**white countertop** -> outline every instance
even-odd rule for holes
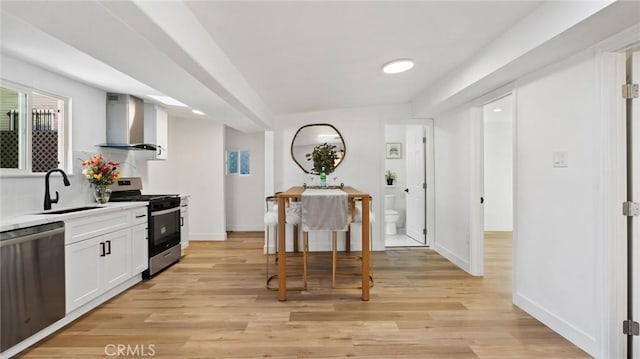
[[[148,202],[140,201],[142,202],[112,202],[98,206],[99,208],[62,214],[41,214],[49,211],[43,211],[24,214],[0,219],[0,231],[4,231],[16,229],[53,222],[80,218],[88,216],[92,216],[98,213],[102,214],[112,212],[147,206]],[[58,208],[56,207],[50,211],[57,211],[67,209],[62,207]],[[93,203],[84,206],[93,206],[97,204]],[[80,206],[75,206],[69,208],[82,207]]]

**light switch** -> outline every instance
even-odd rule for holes
[[[558,150],[553,152],[553,167],[556,168],[568,167],[568,151],[564,150]]]

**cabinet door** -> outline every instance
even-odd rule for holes
[[[148,267],[148,238],[147,223],[142,223],[132,227],[132,249],[131,253],[132,269],[131,274],[135,275],[149,268]]]
[[[101,248],[101,237],[96,237],[65,246],[65,252],[66,262],[65,266],[66,292],[66,312],[69,313],[75,309],[101,294],[100,282]]]
[[[181,240],[181,248],[183,249],[189,246],[189,226],[188,203],[188,199],[184,198],[181,201],[181,208],[180,212],[181,218],[181,228],[180,232]]]
[[[131,262],[131,228],[126,229],[107,234],[101,237],[101,241],[105,243],[105,249],[106,255],[102,257],[101,276],[103,287],[105,291],[114,287],[130,278]]]
[[[163,160],[167,160],[168,142],[168,113],[160,107],[150,103],[144,105],[144,126],[145,124],[144,138],[145,142],[155,144],[159,146],[158,150],[151,159]]]

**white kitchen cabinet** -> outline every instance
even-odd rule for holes
[[[168,146],[168,116],[166,111],[157,105],[150,103],[145,103],[144,108],[144,139],[145,143],[154,144],[159,146],[157,151],[152,159],[163,160],[167,160]]]
[[[132,273],[135,274],[140,273],[147,269],[148,269],[148,249],[147,224],[146,223],[142,224],[139,224],[132,227]]]
[[[101,236],[99,236],[65,246],[65,258],[66,266],[65,270],[66,290],[66,312],[70,313],[76,308],[96,297],[101,294],[100,251]]]
[[[148,252],[148,214],[147,207],[143,207],[141,208],[137,208],[131,211],[132,234],[131,251],[131,274],[135,275],[140,273],[147,269],[149,261]]]
[[[68,313],[146,270],[148,266],[147,217],[147,207],[137,207],[132,209],[73,219],[65,221],[66,291],[66,308]]]
[[[188,196],[181,196],[180,213],[181,218],[180,221],[181,228],[180,232],[181,240],[181,246],[182,250],[188,247],[189,243],[189,213],[188,215],[189,201]]]
[[[131,230],[128,228],[90,238],[65,246],[66,266],[66,308],[68,313],[87,302],[130,278],[131,242]]]
[[[123,230],[107,234],[101,237],[104,244],[104,255],[100,259],[102,260],[100,269],[101,273],[101,277],[102,291],[106,291],[114,287],[130,278],[131,258],[131,230]]]

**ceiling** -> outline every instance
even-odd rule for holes
[[[434,2],[259,2],[208,2],[194,1],[187,4],[200,22],[257,92],[276,114],[388,104],[407,103],[420,91],[451,71],[537,6],[539,2],[518,1]],[[417,64],[410,72],[394,75],[385,75],[380,71],[383,64],[397,58],[413,58]]]
[[[192,108],[241,131],[258,131],[273,127],[273,116],[287,113],[404,103],[410,103],[420,93],[441,85],[449,77],[462,73],[461,66],[472,61],[510,29],[534,12],[550,3],[542,1],[321,1],[317,2],[269,1],[4,1],[0,2],[2,52],[107,91],[129,93],[152,101],[148,95],[168,95],[188,105],[189,109],[169,108],[172,112],[188,118]],[[386,76],[380,71],[383,64],[395,58],[413,58],[416,64],[410,72]]]

